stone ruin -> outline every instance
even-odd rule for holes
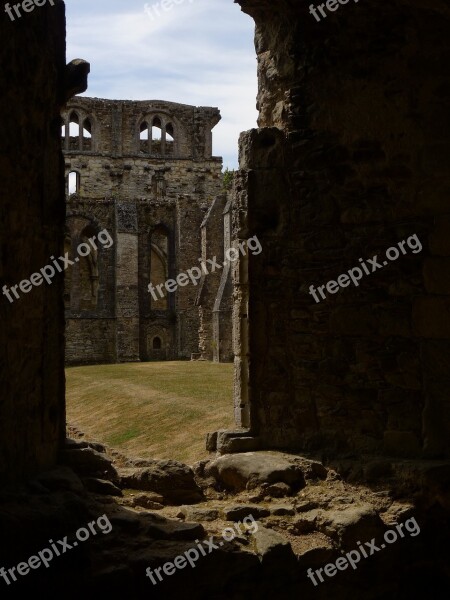
[[[65,285],[66,331],[66,364],[105,363],[199,358],[220,361],[232,361],[231,328],[231,274],[203,276],[197,287],[191,283],[170,293],[151,295],[147,288],[150,283],[155,287],[200,264],[198,259],[217,257],[219,264],[224,262],[224,233],[228,216],[222,215],[228,201],[222,185],[222,159],[212,155],[212,129],[221,119],[219,109],[156,101],[113,101],[94,98],[76,97],[68,102],[62,113],[62,145],[65,161],[67,207],[65,250],[73,258],[80,243],[106,228],[115,242],[110,248],[93,251],[67,271]]]
[[[211,459],[189,466],[170,461],[129,459],[73,433],[66,439],[64,373],[64,276],[11,304],[0,302],[0,482],[0,526],[4,541],[0,550],[0,567],[11,568],[43,548],[50,539],[60,539],[104,512],[114,525],[111,536],[97,536],[48,569],[39,569],[9,586],[1,580],[5,597],[44,590],[48,598],[101,597],[219,599],[361,598],[399,600],[449,597],[449,378],[450,354],[449,296],[449,48],[450,12],[441,0],[400,0],[352,3],[318,23],[309,15],[307,1],[240,0],[241,7],[255,19],[259,77],[259,128],[241,135],[239,169],[230,216],[232,240],[258,235],[265,251],[235,266],[233,308],[236,430],[214,432],[208,437]],[[85,90],[88,65],[80,61],[65,66],[64,3],[59,0],[13,23],[0,19],[0,59],[5,77],[1,126],[0,283],[11,287],[63,252],[65,235],[65,159],[61,151],[61,113],[66,101]],[[242,536],[191,569],[184,569],[154,589],[144,569],[159,566],[199,540],[206,539],[251,510],[262,527],[259,537]],[[423,253],[408,256],[319,305],[308,296],[308,285],[329,281],[363,258],[375,255],[415,232],[423,242]],[[307,578],[307,569],[323,568],[359,543],[379,536],[413,516],[421,526],[421,534],[399,542],[316,587]],[[209,327],[215,327],[214,314],[199,317]]]

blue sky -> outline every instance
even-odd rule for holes
[[[256,126],[257,65],[254,44],[254,22],[231,0],[179,0],[169,12],[160,9],[153,19],[144,12],[145,1],[138,0],[66,0],[67,26],[67,61],[80,57],[91,62],[88,91],[83,95],[113,99],[150,100],[159,99],[201,106],[216,106],[221,110],[222,120],[213,130],[213,154],[224,158],[224,167],[237,168],[238,134]],[[146,5],[151,8],[159,2],[151,0]]]

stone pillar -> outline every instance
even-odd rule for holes
[[[199,287],[199,293],[197,297],[197,305],[199,306],[200,324],[199,339],[200,337],[199,347],[202,360],[218,360],[219,354],[219,333],[214,334],[214,313],[216,301],[220,290],[224,271],[223,263],[224,259],[223,228],[223,213],[227,203],[227,196],[217,196],[205,217],[201,226],[202,246],[201,254],[202,260],[208,267],[208,274],[203,274]],[[210,264],[205,262],[213,257],[220,266],[212,273]],[[228,323],[231,330],[230,318]],[[220,312],[218,307],[216,313]]]
[[[138,239],[137,208],[135,204],[116,202],[116,221],[117,227],[116,250],[116,310],[117,332],[117,361],[122,362],[130,362],[139,361],[139,315],[138,270]]]
[[[194,267],[202,268],[199,261],[201,257],[200,228],[202,222],[203,214],[196,196],[179,196],[176,206],[177,231],[176,236],[176,275],[183,273]],[[198,308],[196,303],[200,288],[200,279],[195,285],[191,283],[183,287],[179,286],[175,294],[176,309],[178,321],[178,358],[191,358],[193,348],[194,354],[198,352],[200,319]],[[193,231],[197,232],[196,236],[191,235]]]
[[[216,362],[230,362],[234,357],[234,353],[232,335],[232,316],[233,304],[232,293],[233,289],[232,282],[232,265],[225,255],[232,246],[231,233],[231,210],[232,202],[231,195],[227,202],[222,215],[223,243],[223,248],[224,266],[220,280],[213,308],[212,330],[214,354],[212,359]]]
[[[0,201],[0,290],[17,285],[47,265],[52,264],[50,257],[63,255],[65,209],[64,166],[61,150],[61,107],[65,99],[65,25],[64,4],[59,2],[53,7],[48,4],[34,12],[31,19],[24,15],[13,23],[5,13],[0,20],[0,64],[7,77],[0,99],[3,117],[0,126],[0,170],[2,190]],[[55,275],[51,284],[43,283],[38,287],[23,286],[28,290],[25,294],[18,288],[19,298],[10,303],[6,295],[0,294],[0,470],[2,487],[22,481],[30,475],[51,467],[56,463],[58,450],[65,437],[64,362],[64,275]]]

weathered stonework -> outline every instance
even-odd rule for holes
[[[62,112],[62,126],[68,198],[66,226],[68,250],[73,257],[80,242],[106,228],[115,241],[110,249],[103,248],[75,266],[66,279],[66,360],[68,364],[81,363],[192,358],[199,353],[199,309],[196,303],[199,288],[190,283],[161,299],[153,299],[147,288],[150,282],[155,286],[199,264],[202,251],[200,225],[222,189],[222,159],[212,156],[212,129],[220,118],[219,109],[191,106],[159,101],[132,102],[75,97]],[[223,256],[223,227],[221,221],[208,233],[218,241]],[[76,193],[69,193],[71,184],[76,186]]]
[[[449,157],[448,90],[448,8],[436,0],[399,0],[381,5],[370,0],[345,7],[319,24],[308,14],[308,2],[242,0],[242,7],[255,18],[260,78],[260,130],[245,134],[241,141],[241,172],[236,183],[232,230],[240,240],[257,233],[264,250],[260,256],[250,256],[233,267],[235,280],[236,382],[236,415],[248,444],[258,439],[261,447],[310,448],[333,454],[366,452],[429,457],[448,456],[448,376],[450,355],[448,313],[448,176],[445,170]],[[3,18],[1,59],[6,80],[2,134],[1,284],[14,285],[48,263],[48,258],[64,251],[64,217],[63,163],[60,148],[60,110],[73,84],[72,75],[64,70],[64,35],[63,2],[46,6],[13,24]],[[63,276],[12,304],[2,302],[2,332],[1,467],[6,479],[20,478],[55,461],[56,449],[64,434],[63,367]],[[115,273],[116,254],[121,259],[116,312],[109,313],[107,304],[91,323],[93,353],[115,355],[119,344],[123,356],[136,355],[136,289],[144,289],[135,278],[129,283],[126,259],[134,241],[148,194],[135,192],[130,203],[115,198],[136,159],[136,146],[124,156],[118,124],[123,117],[122,105],[116,104],[107,127],[101,130],[109,146],[108,195],[101,180],[91,179],[90,197],[71,199],[72,223],[82,229],[86,201],[101,227],[120,222],[113,256],[105,252],[96,263]],[[363,281],[358,289],[348,289],[316,306],[308,293],[308,284],[326,282],[356,263],[359,257],[374,256],[414,231],[424,243],[424,253],[408,256]],[[74,297],[84,312],[92,296],[100,302],[110,288],[93,274],[89,297],[74,289]],[[82,171],[96,141],[94,121],[91,142],[82,139],[84,151],[69,150],[64,158]],[[166,173],[156,169],[152,185],[153,202],[167,194]],[[209,139],[205,132],[204,142],[194,145],[193,160],[208,155]],[[189,211],[189,196],[173,198],[178,216]],[[206,212],[191,209],[199,228]],[[136,139],[136,130],[129,119],[129,139]],[[142,236],[137,249],[148,256]],[[196,190],[205,183],[197,172]],[[132,184],[137,190],[143,181],[138,178]],[[161,242],[164,231],[153,231]],[[122,204],[135,205],[129,212]]]
[[[232,336],[232,283],[230,262],[226,258],[226,252],[231,246],[231,198],[225,195],[217,198],[206,215],[201,227],[202,243],[202,256],[203,260],[213,256],[217,258],[217,264],[224,265],[222,271],[214,266],[215,271],[202,278],[197,302],[200,313],[199,346],[201,359],[219,362],[229,362],[233,360]]]
[[[0,170],[2,187],[0,205],[0,287],[16,285],[48,263],[50,256],[61,252],[64,221],[63,164],[59,143],[59,112],[66,95],[64,4],[59,2],[54,7],[45,6],[19,23],[12,23],[4,13],[0,21],[0,61],[3,77],[0,105],[5,116],[0,125]],[[0,486],[22,480],[31,474],[55,464],[58,448],[65,436],[63,335],[64,321],[62,297],[63,279],[57,276],[51,286],[41,285],[11,304],[2,294],[0,307]]]
[[[239,269],[235,301],[236,359],[236,408],[238,425],[248,427],[263,447],[287,447],[336,453],[368,453],[415,457],[434,457],[450,455],[450,427],[449,376],[450,355],[448,310],[449,300],[449,184],[448,165],[450,153],[448,49],[448,9],[436,1],[351,3],[317,23],[308,12],[309,2],[279,2],[279,11],[270,0],[240,0],[243,9],[255,18],[259,74],[260,129],[243,134],[240,141],[240,169],[235,188],[234,235],[241,239],[257,233],[264,249],[260,256],[249,256]],[[368,259],[416,233],[424,246],[421,254],[408,254],[353,286],[316,304],[308,292],[310,284],[323,285],[357,264],[360,257]]]
[[[265,252],[240,261],[232,270],[237,285],[234,304],[240,402],[235,405],[246,432],[215,436],[216,442],[233,449],[241,441],[267,448],[283,444],[295,446],[296,481],[271,452],[199,463],[192,468],[169,461],[124,461],[116,451],[107,458],[101,445],[69,441],[64,447],[64,283],[62,275],[14,303],[0,302],[0,527],[5,541],[0,547],[4,595],[43,592],[49,598],[110,597],[141,598],[153,594],[166,598],[208,599],[377,598],[392,599],[448,597],[449,463],[432,457],[448,455],[448,377],[450,361],[448,310],[449,182],[444,168],[449,158],[448,106],[450,95],[448,68],[449,8],[435,0],[351,3],[319,24],[308,13],[307,1],[241,0],[258,22],[257,42],[261,71],[261,126],[268,128],[242,136],[241,173],[236,184],[233,229],[241,240],[256,232]],[[6,83],[0,101],[5,117],[1,121],[0,285],[14,286],[64,251],[63,159],[60,147],[59,112],[70,90],[82,91],[64,65],[64,4],[57,0],[12,23],[0,18],[0,59]],[[361,255],[370,256],[403,238],[412,230],[421,236],[425,251],[367,279],[360,286],[316,307],[307,295],[307,284],[332,278]],[[145,569],[160,567],[193,547],[195,539],[219,544],[226,519],[242,510],[259,514],[259,531],[254,540],[242,535],[199,560],[195,569],[183,568],[153,588]],[[307,569],[327,571],[327,565],[372,539],[376,544],[414,516],[421,535],[404,535],[375,555],[313,587]],[[58,539],[73,542],[76,529],[95,523],[102,513],[111,520],[111,532],[94,535],[67,555],[22,576],[25,560]],[[109,205],[99,207],[98,225],[119,219],[122,259],[133,248],[139,212]],[[186,491],[186,503],[192,501],[192,484],[200,485],[206,501],[180,508],[187,522],[177,519],[164,493]],[[83,307],[109,289],[93,277],[89,296],[74,288],[76,301]],[[306,447],[331,456],[327,466],[297,455]],[[379,455],[385,452],[413,456],[418,447],[430,460],[391,459]],[[130,299],[124,282],[120,309],[125,323]],[[74,206],[73,223],[83,228],[83,211]],[[107,252],[97,262],[115,269]],[[355,458],[368,447],[378,456]],[[225,490],[234,479],[242,493]],[[142,485],[129,494],[130,477]],[[155,491],[148,484],[156,470]],[[5,580],[15,570],[18,580]],[[363,479],[364,487],[348,482]]]

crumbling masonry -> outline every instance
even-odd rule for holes
[[[158,101],[114,101],[76,96],[62,112],[62,143],[65,159],[67,205],[65,251],[74,257],[78,244],[106,227],[116,243],[108,249],[100,248],[67,271],[65,281],[66,335],[66,360],[68,364],[199,358],[231,360],[231,335],[230,278],[212,275],[200,281],[200,287],[190,284],[162,297],[156,292],[153,297],[148,290],[149,282],[156,286],[199,264],[199,258],[216,256],[222,261],[224,250],[224,211],[226,200],[222,194],[222,158],[212,156],[212,128],[221,120],[218,108],[197,107]],[[220,311],[220,327],[218,315],[222,303],[229,309]],[[215,342],[213,319],[217,321]],[[219,293],[218,310],[213,309]]]
[[[0,302],[0,528],[4,542],[0,547],[0,567],[12,568],[42,549],[107,511],[114,526],[110,536],[96,536],[47,568],[40,568],[8,585],[1,579],[5,598],[44,590],[47,599],[91,597],[148,598],[154,590],[144,571],[148,565],[161,565],[224,527],[220,521],[202,521],[198,505],[185,505],[202,500],[197,481],[221,484],[207,503],[207,519],[224,496],[225,477],[238,491],[226,489],[228,519],[246,506],[262,522],[259,540],[221,548],[193,569],[183,569],[156,589],[153,597],[227,600],[277,598],[405,600],[449,597],[450,435],[450,212],[449,207],[450,103],[450,7],[440,0],[372,0],[350,4],[318,24],[308,12],[310,0],[240,0],[241,7],[255,18],[259,76],[260,127],[241,137],[241,168],[236,186],[231,221],[233,238],[244,239],[257,234],[264,251],[235,265],[236,417],[243,430],[215,436],[220,453],[241,443],[267,450],[282,447],[295,449],[295,466],[271,452],[224,456],[191,469],[174,461],[127,462],[119,478],[99,446],[65,440],[63,273],[15,303]],[[65,3],[55,0],[14,23],[0,18],[0,61],[5,81],[0,99],[4,117],[0,122],[0,286],[17,284],[64,251],[65,203],[60,111],[67,99],[86,90],[87,63],[65,64]],[[308,284],[332,279],[362,257],[371,256],[415,232],[425,249],[365,280],[364,284],[317,305],[308,294]],[[415,512],[421,535],[406,539],[315,587],[305,574],[357,547]],[[118,504],[139,498],[115,488],[113,481],[126,489],[149,492],[169,505],[158,513]],[[127,283],[115,291],[125,320]],[[182,503],[186,523],[174,517],[174,504]],[[321,457],[326,466],[301,456],[310,452]],[[214,326],[214,315],[205,314],[202,327]],[[268,505],[273,514],[261,516]]]

